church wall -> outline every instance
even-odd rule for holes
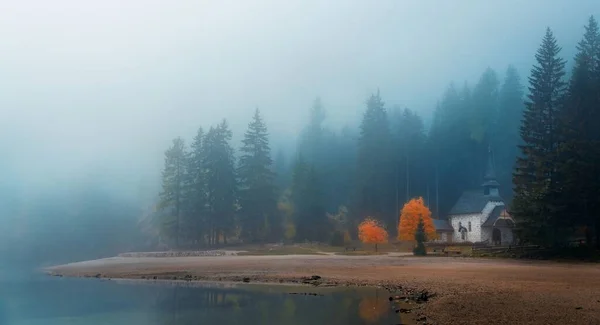
[[[482,237],[481,241],[486,241],[491,244],[492,242],[492,227],[482,227]]]
[[[450,223],[454,230],[452,238],[453,242],[477,242],[481,241],[481,222],[482,214],[467,214],[465,215],[457,215],[449,217]],[[471,222],[471,231],[466,231],[466,238],[467,239],[463,240],[459,231],[459,223],[462,223],[462,226],[468,229],[468,223]]]
[[[430,242],[439,243],[443,243],[452,242],[452,233],[446,232],[438,232],[438,238],[430,241]]]

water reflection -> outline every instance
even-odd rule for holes
[[[401,322],[388,300],[389,294],[375,289],[333,289],[318,292],[323,296],[315,296],[289,293],[303,289],[292,287],[250,285],[227,287],[219,285],[207,287],[189,287],[190,283],[175,286],[163,284],[137,283],[87,279],[45,278],[30,281],[3,283],[1,298],[11,297],[0,301],[0,320],[0,324],[23,325],[86,324],[169,325],[214,324],[222,325],[233,324],[326,324],[330,325],[343,324],[396,324]]]

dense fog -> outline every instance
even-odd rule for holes
[[[486,69],[495,69],[501,86],[508,65],[515,66],[525,90],[535,54],[549,26],[562,48],[561,57],[567,59],[566,70],[570,72],[577,45],[591,14],[600,17],[600,2],[593,0],[563,1],[348,1],[344,2],[318,1],[103,1],[99,2],[22,0],[0,3],[0,218],[0,257],[46,264],[105,256],[140,247],[143,240],[138,221],[154,209],[161,186],[161,174],[165,161],[164,152],[179,135],[189,144],[201,125],[206,130],[226,118],[232,133],[231,145],[236,151],[257,107],[268,129],[272,159],[278,154],[290,162],[297,155],[299,134],[307,126],[315,98],[319,97],[326,112],[324,125],[335,133],[349,127],[355,137],[370,95],[379,93],[389,114],[406,107],[419,116],[428,131],[435,109],[452,81],[460,90],[465,83],[475,86]],[[332,214],[348,197],[324,205]],[[278,180],[284,188],[289,180]]]

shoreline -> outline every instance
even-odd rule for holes
[[[416,300],[421,293],[427,294],[426,301],[419,310],[426,317],[429,324],[592,324],[600,324],[600,268],[594,265],[547,262],[448,257],[302,255],[262,256],[179,257],[139,258],[117,257],[55,266],[42,269],[47,273],[63,276],[90,277],[150,281],[217,282],[221,283],[301,286],[310,289],[345,287],[374,287],[401,292]]]

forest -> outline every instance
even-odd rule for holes
[[[516,221],[516,231],[522,242],[551,246],[562,245],[575,237],[584,237],[589,245],[600,247],[600,124],[600,34],[596,20],[590,16],[572,62],[572,71],[566,71],[566,59],[562,57],[560,44],[549,27],[541,40],[530,75],[524,80],[511,65],[500,73],[488,68],[474,85],[450,83],[438,101],[433,119],[427,123],[414,109],[386,106],[385,95],[378,91],[365,99],[363,118],[358,128],[349,126],[336,130],[325,127],[327,109],[319,98],[314,99],[310,112],[310,119],[299,136],[295,154],[289,155],[271,148],[268,128],[258,107],[252,114],[241,144],[231,143],[232,132],[225,118],[216,124],[199,126],[194,139],[175,138],[165,154],[161,188],[154,211],[148,213],[143,225],[144,231],[175,247],[193,247],[219,245],[239,241],[246,243],[284,242],[333,242],[342,235],[357,238],[357,225],[368,217],[378,220],[395,238],[402,206],[412,198],[422,197],[433,218],[443,218],[464,190],[480,187],[489,149],[492,153],[502,196],[509,205],[509,211]]]

